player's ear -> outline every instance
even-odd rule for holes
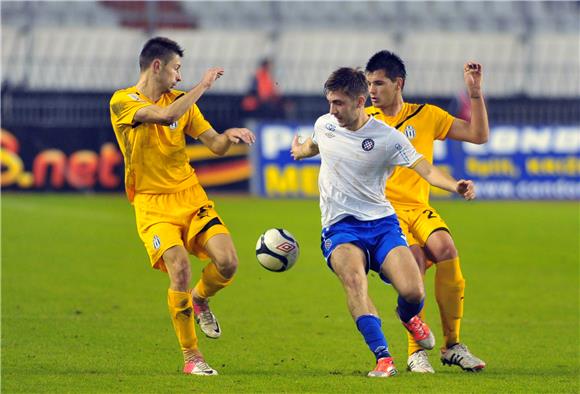
[[[152,63],[152,68],[154,72],[159,72],[161,68],[162,64],[161,60],[159,59],[154,59]]]
[[[403,78],[399,77],[395,79],[398,87],[398,89],[402,91],[404,87],[405,81]]]

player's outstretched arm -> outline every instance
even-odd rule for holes
[[[224,74],[223,68],[219,67],[215,67],[207,70],[202,79],[197,85],[184,95],[165,108],[155,105],[150,105],[140,109],[134,114],[134,122],[145,123],[152,123],[164,125],[169,125],[173,123],[183,116],[212,85],[214,81]]]
[[[291,151],[291,156],[296,160],[300,160],[305,158],[312,157],[319,154],[319,149],[317,145],[313,142],[311,137],[308,137],[302,144],[300,141],[300,137],[296,134],[292,142]]]
[[[424,159],[421,159],[411,168],[432,185],[451,192],[460,194],[462,196],[467,200],[473,200],[476,196],[474,183],[470,180],[456,180],[451,176],[442,171]]]
[[[482,66],[478,63],[469,62],[464,65],[464,78],[467,90],[470,98],[471,110],[471,119],[469,122],[456,118],[452,124],[448,134],[448,138],[478,144],[482,144],[488,141],[489,137],[489,128],[487,112],[482,90]]]
[[[219,134],[212,128],[199,135],[199,140],[205,145],[214,153],[221,156],[226,153],[232,144],[237,144],[241,142],[246,143],[250,145],[254,143],[256,138],[253,132],[246,128],[230,128]]]

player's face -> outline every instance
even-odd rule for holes
[[[340,126],[351,130],[357,124],[360,110],[357,105],[357,102],[346,94],[339,91],[329,92],[326,97],[330,106],[329,113],[336,118]]]
[[[181,65],[181,59],[179,55],[175,54],[173,58],[167,63],[162,62],[159,77],[160,81],[164,88],[168,91],[176,86],[181,80],[181,75],[180,71]]]
[[[384,70],[378,70],[376,71],[367,73],[366,75],[369,86],[370,99],[373,105],[378,108],[386,108],[394,104],[400,92],[399,83],[397,80],[393,81],[386,76]]]

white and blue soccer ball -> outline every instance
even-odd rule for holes
[[[273,228],[265,231],[258,239],[256,246],[256,255],[259,263],[268,270],[276,272],[281,272],[286,271],[293,267],[299,256],[300,251],[299,244],[291,233],[284,229]]]

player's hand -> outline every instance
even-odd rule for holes
[[[482,65],[478,63],[469,62],[464,65],[464,79],[470,98],[477,98],[481,97],[482,71]]]
[[[461,195],[467,200],[472,200],[476,198],[475,186],[472,180],[462,180],[464,179],[457,181],[456,189],[457,193]]]
[[[203,77],[200,83],[205,89],[209,89],[212,86],[213,82],[222,76],[225,70],[221,67],[214,67],[209,69],[205,72]]]
[[[290,153],[294,160],[299,160],[302,158],[300,154],[300,148],[302,144],[300,141],[300,137],[299,135],[295,135],[292,142]]]
[[[229,128],[224,133],[227,137],[229,141],[235,143],[243,142],[252,145],[255,141],[256,137],[252,131],[246,128]]]

